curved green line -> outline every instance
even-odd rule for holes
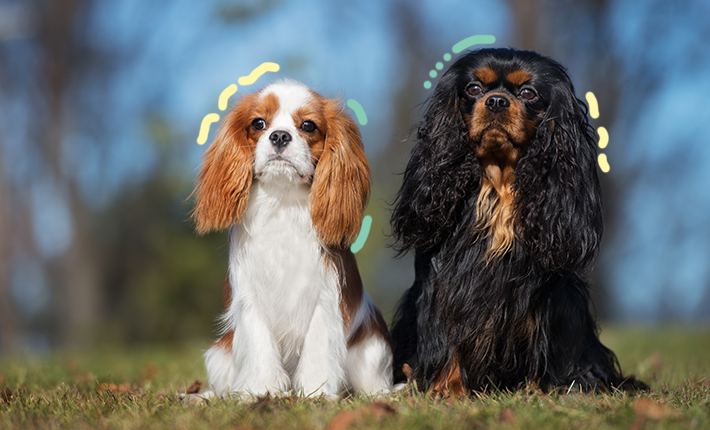
[[[369,234],[372,222],[372,217],[368,215],[364,217],[359,234],[355,242],[351,246],[351,252],[356,253],[362,249]]]
[[[367,124],[367,117],[363,108],[360,103],[353,99],[349,99],[346,104],[354,111],[361,126]]]
[[[467,38],[455,44],[452,48],[453,53],[457,54],[469,47],[478,44],[490,44],[495,43],[496,39],[493,35],[475,35]]]

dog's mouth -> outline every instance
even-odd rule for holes
[[[470,132],[472,143],[479,157],[482,153],[505,151],[509,151],[513,148],[524,153],[529,145],[530,135],[527,130],[521,130],[521,124],[514,122],[504,122],[497,119],[492,119],[484,123],[479,123],[477,127]]]
[[[275,155],[270,155],[267,161],[267,164],[275,163],[280,164],[285,164],[295,168],[295,167],[291,160],[288,158],[280,154],[273,154]]]
[[[275,179],[280,177],[285,178],[290,178],[289,181],[297,180],[298,181],[305,181],[309,176],[300,171],[296,163],[288,157],[281,154],[271,154],[268,158],[262,168],[256,172],[258,179],[264,179],[268,177]]]
[[[297,167],[295,163],[289,158],[280,154],[275,154],[268,157],[265,167],[269,169],[269,170],[273,169],[278,171],[291,170],[298,174],[300,176],[302,176]]]

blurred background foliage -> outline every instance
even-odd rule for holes
[[[186,1],[0,0],[0,354],[153,342],[209,341],[214,335],[216,318],[221,310],[228,249],[226,233],[197,237],[189,220],[189,197],[203,149],[195,141],[203,115],[215,111],[219,92],[264,61],[278,62],[281,71],[263,76],[253,87],[240,88],[236,96],[283,77],[299,79],[326,95],[357,99],[370,119],[362,131],[373,171],[373,194],[366,213],[374,218],[370,236],[357,257],[368,291],[390,321],[394,305],[413,278],[412,256],[395,259],[389,244],[389,208],[411,147],[410,132],[429,93],[422,85],[438,60],[458,41],[475,34],[494,34],[497,46],[536,50],[567,65],[579,97],[592,90],[599,101],[601,116],[591,124],[608,128],[611,138],[606,150],[612,171],[601,175],[607,202],[607,228],[601,256],[592,277],[596,285],[597,310],[605,319],[626,322],[707,322],[710,317],[710,135],[706,95],[710,89],[710,4],[702,0],[524,0],[331,2],[324,0]]]

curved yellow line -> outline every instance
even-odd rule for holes
[[[610,167],[608,163],[606,155],[602,153],[603,154],[599,154],[598,159],[599,164],[602,171],[602,172],[606,173],[610,171]]]
[[[599,143],[598,144],[599,148],[605,149],[609,141],[609,135],[607,131],[604,127],[598,127],[597,131],[600,137]]]
[[[207,140],[208,134],[209,136],[209,131],[211,124],[219,120],[220,116],[215,113],[210,113],[205,116],[202,121],[199,134],[197,140],[197,144],[203,145]]]
[[[238,88],[236,84],[232,84],[225,88],[222,92],[219,97],[218,102],[218,106],[220,110],[226,110],[229,98],[236,92]]]
[[[268,62],[264,62],[253,70],[248,76],[243,76],[238,79],[238,83],[243,86],[252,84],[262,75],[266,72],[275,72],[279,70],[280,66],[276,63]]]
[[[589,105],[591,117],[595,119],[599,117],[599,113],[598,104],[597,100],[595,96],[592,92],[587,92],[585,95],[587,101]]]

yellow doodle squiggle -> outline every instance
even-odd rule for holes
[[[231,84],[226,88],[222,92],[219,97],[218,102],[218,106],[220,110],[224,110],[227,108],[227,104],[230,97],[236,92],[238,88],[236,84]]]
[[[602,172],[607,173],[610,171],[610,167],[607,158],[605,154],[601,153],[598,157],[598,162],[602,171]]]
[[[598,145],[600,148],[604,149],[607,145],[609,141],[609,135],[607,131],[604,127],[598,127],[597,131],[600,137],[600,139]]]
[[[197,144],[203,145],[207,140],[209,134],[209,130],[212,123],[217,122],[220,118],[219,114],[214,113],[210,113],[203,118],[201,125],[199,134],[197,140]]]
[[[239,78],[238,83],[243,86],[252,84],[262,75],[266,72],[277,72],[281,67],[276,63],[268,62],[264,62],[253,70],[248,76],[244,76]]]
[[[587,101],[589,105],[589,108],[590,116],[595,119],[599,117],[599,113],[598,104],[597,100],[595,96],[592,92],[587,92],[585,95]]]

